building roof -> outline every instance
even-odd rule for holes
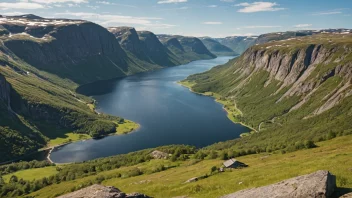
[[[226,167],[229,167],[238,161],[235,159],[230,159],[226,161],[222,164]]]

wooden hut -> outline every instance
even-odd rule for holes
[[[223,164],[225,168],[238,168],[247,167],[247,165],[243,163],[238,161],[239,160],[234,159],[230,159],[226,161],[223,163]]]

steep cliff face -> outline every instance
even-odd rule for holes
[[[173,66],[181,64],[181,62],[177,60],[176,56],[172,53],[164,46],[159,41],[154,33],[146,31],[138,32],[133,28],[129,27],[112,27],[107,29],[112,33],[113,33],[120,44],[123,48],[125,50],[131,53],[136,57],[141,60],[145,61],[149,63],[158,65],[162,67],[169,66]]]
[[[216,56],[210,52],[202,42],[200,39],[193,37],[183,37],[179,38],[179,40],[180,43],[186,51],[195,53],[200,55],[201,56],[207,56],[211,58],[215,58]]]
[[[203,43],[211,53],[212,53],[219,56],[232,56],[237,55],[233,50],[226,46],[221,44],[217,41],[214,39],[206,37],[202,38],[200,38]]]
[[[145,52],[145,47],[139,39],[137,32],[134,28],[130,27],[110,27],[112,28],[108,28],[109,31],[114,34],[114,35],[120,44],[123,48],[124,49],[134,54],[142,59],[146,59],[147,57],[146,53]]]
[[[168,66],[172,66],[177,65],[181,63],[181,61],[177,60],[177,58],[175,54],[174,54],[167,48],[162,44],[154,33],[147,31],[139,31],[138,34],[140,40],[144,47],[146,55],[154,62],[159,65]]]
[[[79,21],[75,24],[68,24],[56,26],[36,27],[26,28],[26,32],[19,33],[13,31],[12,27],[7,29],[13,34],[18,34],[5,39],[5,45],[20,58],[39,69],[47,71],[51,73],[58,74],[59,76],[71,79],[79,83],[85,83],[101,79],[106,79],[126,75],[128,72],[127,56],[118,43],[112,34],[102,27],[92,23]],[[98,69],[102,72],[97,73],[92,71]]]
[[[174,54],[176,55],[178,60],[180,60],[184,63],[196,60],[207,59],[211,59],[216,57],[216,55],[212,54],[206,47],[200,39],[194,37],[190,37],[166,35],[158,35],[159,40],[163,43],[164,46]]]
[[[250,145],[272,146],[267,142],[275,142],[281,145],[296,141],[309,140],[319,141],[327,138],[329,134],[342,135],[351,133],[352,123],[346,120],[352,120],[352,34],[338,34],[320,34],[271,42],[251,47],[239,57],[222,66],[217,67],[205,73],[191,76],[187,80],[196,84],[191,88],[198,92],[214,92],[220,94],[229,101],[229,106],[237,107],[241,110],[229,115],[233,119],[247,124],[257,131],[262,132],[253,136]],[[238,143],[243,145],[245,140],[237,140]]]

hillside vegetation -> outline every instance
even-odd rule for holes
[[[40,176],[44,178],[36,177],[36,181],[26,181],[22,184],[14,181],[20,181],[22,176],[25,180],[30,178],[38,170],[34,169],[18,172],[19,177],[12,177],[12,182],[3,184],[2,196],[9,197],[23,193],[30,193],[29,196],[48,198],[68,193],[96,183],[114,186],[128,193],[137,191],[158,198],[162,198],[179,196],[202,197],[217,197],[243,189],[262,186],[278,182],[290,178],[314,172],[318,170],[328,170],[337,177],[337,190],[336,195],[347,192],[352,190],[352,174],[351,170],[352,136],[350,135],[318,143],[316,148],[284,154],[262,153],[235,158],[249,166],[245,168],[218,172],[215,167],[220,167],[223,161],[221,151],[213,150],[217,155],[202,160],[192,147],[178,146],[161,147],[155,149],[173,154],[170,159],[151,159],[150,152],[154,149],[150,149],[129,154],[95,160],[87,162],[56,167],[58,172],[55,176],[50,170]],[[200,178],[197,182],[186,183],[187,180],[194,177]],[[7,182],[9,176],[5,176]],[[29,187],[25,191],[27,183]],[[53,170],[49,167],[44,169]]]
[[[216,67],[207,72],[190,76],[183,83],[189,84],[193,91],[201,93],[214,93],[228,103],[224,106],[229,112],[229,117],[236,122],[244,123],[254,129],[255,133],[247,137],[213,145],[209,149],[216,149],[234,148],[249,152],[259,152],[280,150],[284,152],[291,151],[304,147],[309,147],[311,141],[316,142],[343,135],[351,134],[352,124],[351,120],[352,116],[351,90],[352,68],[352,36],[348,34],[320,34],[312,36],[295,38],[253,46],[240,57],[231,61],[224,65]]]
[[[93,100],[74,91],[83,84],[110,79],[180,64],[189,61],[205,58],[215,58],[210,52],[208,56],[194,54],[194,59],[184,59],[168,50],[152,32],[131,32],[132,36],[126,36],[122,39],[100,26],[89,21],[62,19],[46,19],[33,15],[8,17],[0,16],[0,145],[1,162],[6,162],[36,151],[41,148],[83,139],[100,137],[109,134],[124,134],[138,128],[138,124],[113,116],[95,113]],[[140,54],[128,47],[130,43],[134,43],[136,49],[141,49],[144,54]]]

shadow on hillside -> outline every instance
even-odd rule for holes
[[[337,188],[334,193],[332,197],[330,198],[337,198],[341,197],[341,196],[352,192],[352,188]]]

